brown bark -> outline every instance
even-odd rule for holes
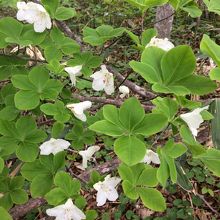
[[[170,4],[165,4],[165,5],[157,7],[156,16],[156,21],[154,26],[157,30],[158,34],[158,38],[170,38],[170,35],[172,30],[172,26],[174,17],[174,10]]]

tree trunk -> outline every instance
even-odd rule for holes
[[[170,38],[170,36],[172,29],[174,14],[174,10],[170,4],[165,4],[165,5],[157,7],[156,16],[156,22],[154,27],[157,29],[158,35],[157,37],[160,38]]]

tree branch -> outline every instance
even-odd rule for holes
[[[18,220],[20,218],[24,216],[29,212],[34,209],[39,207],[45,204],[46,204],[46,200],[42,198],[38,198],[34,199],[31,198],[26,204],[22,205],[17,205],[10,210],[10,213],[14,220]]]
[[[121,100],[111,99],[107,98],[95,97],[84,96],[74,93],[72,94],[73,98],[75,98],[81,101],[89,101],[97,103],[107,104],[111,104],[119,107],[123,104],[123,101]],[[146,111],[150,111],[152,110],[154,106],[149,104],[150,105],[142,105],[145,110]]]

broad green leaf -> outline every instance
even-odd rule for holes
[[[144,11],[151,7],[153,7],[157,6],[162,5],[168,2],[168,0],[124,0],[126,1],[132,5],[133,6],[138,8],[142,11]]]
[[[132,131],[144,118],[145,113],[143,108],[137,98],[130,98],[126,100],[120,108],[119,111],[119,119],[121,123],[128,132],[132,132]],[[131,109],[135,109],[135,111],[131,111]]]
[[[133,200],[134,200],[138,199],[139,195],[138,194],[137,189],[135,185],[131,185],[133,184],[129,181],[127,180],[124,180],[122,184],[123,189],[125,194],[126,194],[126,196]]]
[[[42,0],[42,2],[43,4],[50,13],[52,17],[53,19],[54,17],[54,15],[59,5],[59,0]]]
[[[51,189],[53,182],[53,176],[51,175],[45,175],[41,174],[41,175],[36,176],[31,183],[30,189],[32,197],[34,198],[38,197],[43,196]]]
[[[211,39],[208,35],[204,34],[200,44],[200,50],[206,55],[207,55],[213,59],[218,66],[220,66],[220,46],[218,45],[212,40]]]
[[[153,109],[153,112],[156,113],[161,113],[165,115],[168,119],[170,122],[173,119],[176,114],[178,110],[178,105],[176,101],[172,99],[168,98],[163,98],[159,97],[155,99],[151,102],[157,107]]]
[[[201,160],[208,168],[209,170],[213,172],[213,174],[219,177],[220,177],[220,150],[214,149],[207,149],[205,153],[197,155],[195,158],[197,158]]]
[[[136,183],[136,185],[138,185],[150,187],[154,187],[158,185],[157,174],[157,169],[155,168],[148,168],[144,170],[141,174]]]
[[[196,60],[191,48],[188,46],[178,46],[165,53],[165,52],[155,47],[150,47],[145,49],[142,55],[141,62],[131,61],[130,63],[131,67],[149,82],[153,84],[152,88],[155,92],[166,93],[172,93],[183,96],[190,93],[195,94],[202,95],[214,91],[216,87],[216,83],[212,82],[209,78],[201,76],[194,75],[193,72],[195,69],[196,64]]]
[[[27,202],[28,200],[28,195],[25,190],[21,189],[16,189],[10,192],[10,196],[13,202],[13,203],[18,204],[23,204]]]
[[[0,211],[2,220],[13,220],[9,213],[2,207],[0,207]]]
[[[103,115],[106,120],[112,123],[121,127],[122,126],[120,121],[119,118],[119,112],[118,108],[112,105],[105,105],[103,108]]]
[[[20,90],[20,91],[16,93],[14,98],[15,104],[16,107],[20,110],[28,110],[36,108],[39,104],[40,103],[40,99],[39,94],[38,94],[34,91],[30,91]]]
[[[124,136],[126,137],[121,137],[116,140],[114,144],[114,150],[116,154],[119,158],[122,161],[126,164],[131,166],[136,164],[142,160],[143,159],[146,152],[146,148],[144,143],[137,138],[133,136],[127,136],[129,137]]]
[[[11,17],[5,17],[1,19],[0,20],[0,33],[2,33],[6,35],[7,37],[11,39],[13,43],[19,42],[19,37],[21,34],[23,27],[22,23],[21,23],[13,18]]]
[[[157,174],[157,178],[161,185],[165,188],[167,183],[167,181],[169,177],[169,168],[167,163],[166,162],[165,158],[161,156],[160,159],[160,167],[158,169]]]
[[[4,161],[0,156],[0,173],[3,171],[4,167]]]
[[[145,47],[151,40],[151,39],[157,35],[157,30],[153,28],[151,28],[146,30],[142,33],[141,38],[141,44]]]
[[[168,122],[168,121],[167,117],[162,114],[158,113],[149,113],[151,114],[146,114],[142,122],[135,127],[134,132],[136,134],[140,134],[145,136],[149,136],[157,133],[163,129],[164,128],[165,128]]]
[[[26,142],[19,144],[19,145],[16,151],[16,154],[19,159],[26,162],[30,162],[34,161],[37,157],[38,156],[39,148],[36,144]]]
[[[101,120],[101,121],[96,122],[90,126],[89,127],[90,130],[103,134],[115,137],[122,136],[124,134],[124,130],[123,130],[114,124],[113,124],[110,122],[105,120]]]
[[[220,15],[220,8],[219,1],[217,0],[204,0],[204,2],[208,8],[208,11],[213,12],[219,15]]]
[[[79,194],[81,185],[80,186],[80,182],[77,180],[72,178],[68,173],[61,171],[56,174],[54,181],[55,185],[61,188],[65,193],[68,197],[71,197],[75,195]]]
[[[106,41],[111,39],[117,37],[121,36],[125,30],[124,28],[115,28],[115,30],[112,26],[108,25],[102,25],[94,29],[87,27],[86,26],[83,30],[83,38],[84,42],[91,44],[93,46],[98,46],[103,45]]]
[[[220,127],[220,100],[216,98],[211,104],[210,106],[211,112],[212,113],[214,117],[211,122],[211,131],[212,139],[214,147],[220,149],[220,139],[219,135]]]
[[[137,190],[140,195],[141,199],[143,203],[146,207],[151,209],[155,211],[159,211],[161,212],[165,210],[166,209],[166,205],[165,200],[162,195],[158,190],[154,189],[141,188]]]
[[[63,7],[58,7],[55,13],[55,19],[63,21],[63,20],[67,20],[75,16],[76,16],[76,12],[75,9],[71,8]]]
[[[196,141],[192,135],[191,131],[189,130],[187,126],[183,125],[182,127],[181,125],[180,131],[180,135],[183,140],[183,141],[187,146],[191,152],[193,156],[197,156],[197,155],[205,153],[205,148]]]
[[[61,203],[67,202],[66,201],[68,198],[64,191],[60,188],[55,188],[53,189],[46,194],[45,197],[48,203],[48,204],[56,206],[57,205]]]
[[[219,67],[215,67],[217,68],[212,69],[209,74],[210,78],[210,79],[220,81],[220,68]]]

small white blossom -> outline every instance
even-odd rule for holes
[[[100,150],[100,147],[96,145],[94,146],[92,146],[88,148],[89,149],[83,151],[79,151],[79,153],[82,157],[83,158],[82,165],[83,166],[79,166],[83,169],[86,169],[87,167],[87,161],[91,160],[92,156],[98,151]]]
[[[202,108],[197,108],[191,112],[183,114],[180,115],[180,118],[186,122],[194,137],[196,137],[198,133],[198,130],[197,130],[200,126],[200,124],[204,121],[201,114],[200,114],[203,110],[207,110],[209,107],[210,106],[206,106]]]
[[[36,3],[30,2],[27,3],[23,2],[17,2],[17,6],[18,10],[17,15],[17,19],[20,21],[26,21],[26,22],[34,25],[34,28],[35,32],[43,32],[46,28],[50,30],[52,25],[50,17],[48,13],[42,5]]]
[[[123,97],[128,96],[130,91],[128,87],[126,86],[120,86],[119,89],[120,93],[122,93],[120,96],[120,98],[125,98]]]
[[[168,38],[161,39],[159,38],[153,37],[150,42],[146,45],[146,49],[148,47],[154,46],[162,49],[166,51],[168,51],[173,48],[175,47],[174,44],[169,41]]]
[[[55,220],[79,220],[86,219],[86,217],[84,213],[76,206],[73,203],[71,199],[68,199],[66,203],[55,207],[50,209],[47,209],[46,212],[48,216],[51,216],[56,217]]]
[[[57,139],[51,138],[50,140],[45,142],[41,145],[40,145],[39,149],[40,147],[40,154],[43,155],[47,155],[51,154],[51,153],[55,155],[56,154],[61,151],[65,150],[66,149],[71,145],[70,142],[67,141],[62,139]]]
[[[80,120],[85,122],[86,120],[87,119],[85,113],[84,115],[84,111],[90,108],[91,108],[92,104],[90,101],[85,101],[83,102],[70,104],[69,103],[66,107],[71,110],[76,118],[80,119]]]
[[[96,72],[92,75],[91,76],[93,79],[92,87],[95,91],[99,91],[103,90],[107,93],[105,94],[112,95],[110,94],[114,93],[114,81],[113,74],[108,71],[105,65],[102,65],[101,68],[101,70]]]
[[[100,180],[99,182],[93,185],[94,188],[97,192],[96,202],[97,200],[97,206],[101,206],[105,204],[108,198],[109,201],[116,201],[118,197],[118,193],[115,187],[120,183],[121,179],[116,177],[110,177],[110,175],[107,175],[102,183]]]
[[[160,164],[160,160],[158,154],[153,151],[149,149],[150,150],[146,150],[146,153],[143,160],[140,162],[144,163],[151,164],[149,163]]]
[[[82,75],[81,71],[82,67],[82,65],[77,65],[79,66],[71,67],[67,67],[63,69],[69,74],[72,85],[73,86],[77,85],[76,84],[76,76],[78,76]]]

